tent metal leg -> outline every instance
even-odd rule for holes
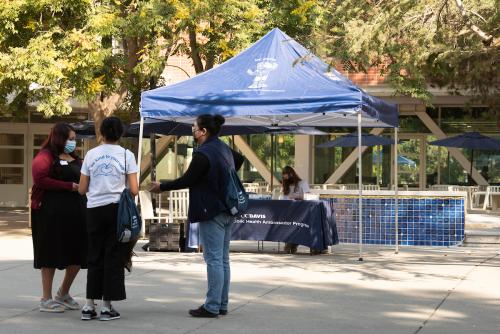
[[[138,155],[137,159],[138,165],[138,169],[137,176],[139,188],[140,186],[141,172],[142,152],[142,141],[144,126],[144,119],[141,115],[140,124],[140,128],[138,142]],[[145,220],[142,220],[142,224],[140,236],[142,238],[146,237],[145,236]],[[136,196],[135,199],[136,205],[138,202],[139,196]]]
[[[395,253],[398,254],[399,250],[399,243],[398,220],[398,129],[396,126],[394,129],[394,158],[395,156],[394,163],[394,170],[395,168],[394,176],[394,180],[395,186],[394,184],[395,196]]]
[[[361,148],[362,144],[362,132],[361,134],[362,128],[361,124],[362,118],[361,111],[359,111],[357,116],[358,126],[358,177],[359,197],[358,210],[359,208],[358,216],[359,228],[359,261],[363,261],[363,220],[362,215],[363,211],[362,204],[362,192],[363,188],[362,181],[362,152]]]

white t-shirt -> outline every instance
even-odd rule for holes
[[[103,144],[91,150],[86,154],[82,166],[81,173],[90,177],[88,193],[87,194],[87,208],[93,208],[119,202],[120,196],[126,186],[125,165],[125,155],[126,157],[126,174],[137,173],[138,170],[134,154],[130,151],[118,145],[107,144]]]
[[[305,193],[309,193],[310,191],[309,184],[304,180],[302,180],[298,182],[297,187],[293,185],[294,184],[290,185],[290,191],[288,195],[284,195],[282,199],[294,199],[298,198],[303,199]]]

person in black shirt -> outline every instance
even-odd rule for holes
[[[208,288],[205,303],[198,308],[188,311],[194,317],[208,317],[212,318],[227,314],[230,277],[229,248],[231,235],[232,218],[223,202],[229,180],[229,168],[239,169],[244,161],[244,157],[229,148],[218,136],[221,126],[225,121],[222,116],[205,114],[198,117],[192,127],[193,138],[199,146],[193,154],[193,158],[185,174],[178,179],[168,182],[153,182],[149,191],[157,193],[163,191],[189,188],[189,202],[188,221],[193,222],[199,222],[199,228],[204,258],[207,265],[207,272]]]

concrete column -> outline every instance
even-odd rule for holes
[[[313,143],[314,145],[314,140],[313,136],[303,135],[295,135],[295,165],[291,167],[293,167],[301,179],[305,180],[309,183],[313,183],[314,165],[313,156],[314,152]]]

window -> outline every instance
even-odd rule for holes
[[[0,134],[0,184],[24,184],[24,143],[25,139],[23,134]]]

